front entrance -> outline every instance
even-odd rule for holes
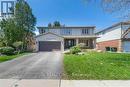
[[[76,40],[74,39],[65,39],[65,44],[64,42],[65,49],[68,49],[76,45]]]

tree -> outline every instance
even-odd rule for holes
[[[18,42],[14,42],[13,45],[14,48],[15,46],[17,53],[18,51],[18,55],[22,49],[23,43],[24,42],[18,41]]]
[[[27,45],[29,44],[28,41],[29,40],[31,39],[34,33],[33,32],[35,31],[36,19],[33,14],[32,11],[32,10],[29,5],[25,0],[18,0],[15,7],[15,13],[14,17],[15,15],[15,20],[17,24],[18,28],[21,32],[21,36],[23,37],[22,40],[23,38],[22,42],[24,43],[24,47],[26,50]]]
[[[36,19],[33,14],[32,11],[32,10],[28,4],[25,0],[18,0],[16,3],[14,11],[15,12],[14,16],[11,16],[13,17],[7,19],[3,19],[0,23],[0,26],[4,34],[4,43],[5,41],[7,46],[12,46],[14,42],[21,41],[23,42],[23,46],[25,50],[26,50],[26,49],[28,45],[29,44],[30,44],[34,34],[35,29]]]
[[[130,16],[130,0],[100,0],[101,6],[103,7],[104,11],[111,13],[118,13],[116,14],[121,16],[122,15],[124,17],[129,18]],[[86,0],[86,1],[90,2],[88,1],[94,1],[92,0]]]
[[[49,22],[48,27],[51,28],[52,26],[51,22],[50,24]]]
[[[4,41],[3,31],[0,29],[0,47],[4,46],[3,40]]]
[[[18,39],[20,39],[16,28],[16,25],[13,19],[11,18],[7,18],[9,19],[3,19],[0,24],[3,34],[4,32],[3,39],[3,43],[7,46],[11,46],[13,42],[17,40]]]
[[[53,24],[54,27],[60,27],[61,25],[59,21],[55,21]]]

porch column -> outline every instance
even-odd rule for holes
[[[64,51],[64,47],[65,43],[64,45],[64,39],[61,43],[61,50]]]
[[[79,39],[77,37],[76,39],[76,45],[80,44],[79,43]]]
[[[93,49],[96,49],[96,39],[93,39]]]

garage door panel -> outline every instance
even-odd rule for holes
[[[57,50],[61,50],[61,42],[57,42],[59,41],[55,42],[57,41],[53,42],[54,41],[50,42],[52,41],[40,41],[39,44],[39,51],[50,51]]]

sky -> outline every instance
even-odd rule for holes
[[[95,2],[87,3],[83,0],[27,0],[33,11],[33,12],[37,19],[37,26],[47,26],[49,22],[59,21],[62,23],[60,24],[65,24],[67,26],[95,26],[97,27],[97,31],[101,30],[110,26],[113,24],[118,22],[121,21],[118,17],[112,14],[105,12],[102,8],[98,0]]]
[[[112,14],[105,12],[100,5],[99,0],[96,0],[96,2],[86,3],[85,0],[27,0],[27,1],[32,9],[33,13],[37,19],[37,25],[35,26],[47,26],[51,21],[51,23],[55,21],[59,21],[62,23],[60,24],[65,24],[67,26],[96,26],[96,31],[99,31],[112,25],[113,24],[117,23],[117,22],[121,21],[118,17]]]

